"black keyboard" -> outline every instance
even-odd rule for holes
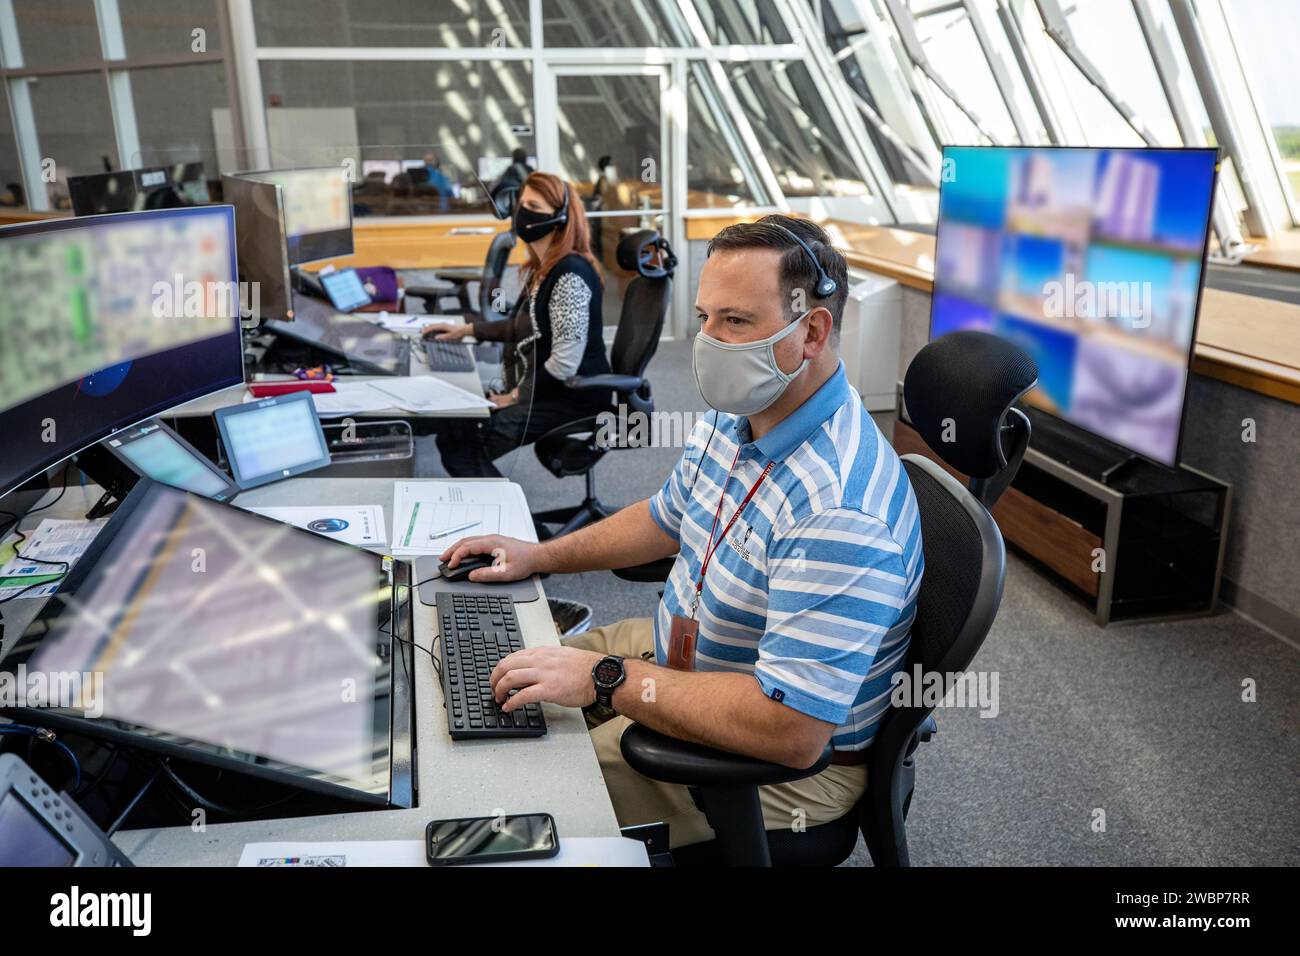
[[[449,372],[474,371],[477,367],[468,344],[432,339],[424,341],[428,366],[431,371]]]
[[[509,737],[538,737],[547,732],[540,704],[529,704],[512,713],[503,713],[492,696],[490,675],[497,662],[510,653],[524,647],[512,599],[504,596],[460,593],[438,593],[437,599],[445,704],[448,714],[448,726],[452,739],[471,739]]]

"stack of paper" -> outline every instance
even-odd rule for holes
[[[494,404],[484,397],[450,384],[434,376],[417,376],[376,379],[368,383],[372,388],[388,397],[393,406],[416,412],[466,409],[471,408],[490,408]]]
[[[393,554],[398,556],[440,554],[462,537],[497,534],[536,542],[536,533],[522,488],[508,481],[461,481],[439,479],[395,482],[394,490],[394,529]]]
[[[247,507],[246,510],[357,546],[371,546],[385,544],[387,535],[382,507],[377,505],[351,506],[322,505],[314,506]]]
[[[335,392],[312,393],[312,398],[319,416],[345,415],[355,413],[383,411],[392,408],[392,402],[388,397],[370,389],[367,382],[342,382],[337,380],[333,383]]]
[[[396,409],[417,413],[466,410],[492,407],[492,402],[482,396],[450,384],[431,376],[385,377],[358,382],[334,381],[335,393],[314,393],[313,398],[318,414],[328,417],[353,413],[374,412]]]
[[[38,581],[46,583],[22,593],[22,598],[44,597],[58,590],[58,582],[66,572],[62,566],[43,562],[68,562],[69,568],[86,551],[108,519],[90,521],[46,518],[42,520],[36,530],[28,533],[26,540],[17,544],[25,558],[43,560],[38,562],[18,557],[15,548],[18,536],[14,534],[0,546],[0,600],[12,597]]]

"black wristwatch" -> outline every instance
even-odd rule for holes
[[[603,658],[595,664],[592,670],[592,675],[596,692],[596,703],[603,708],[613,710],[612,698],[616,689],[626,681],[626,675],[623,658],[611,655]]]

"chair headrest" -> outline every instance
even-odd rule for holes
[[[958,331],[939,337],[920,350],[907,369],[904,379],[904,400],[912,424],[931,449],[955,469],[975,479],[990,478],[1009,463],[1002,441],[1002,430],[1012,405],[1036,384],[1039,370],[1031,356],[1010,341],[982,331]]]
[[[644,229],[627,235],[620,240],[616,252],[617,263],[625,270],[635,272],[649,278],[661,278],[672,274],[678,261],[667,242],[656,230]],[[655,265],[654,261],[661,252],[660,265]]]
[[[489,197],[494,217],[500,220],[508,220],[512,219],[514,208],[519,198],[521,187],[516,182],[496,185],[489,193]]]

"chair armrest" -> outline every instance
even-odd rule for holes
[[[483,273],[483,266],[469,267],[438,269],[434,271],[434,277],[439,280],[454,283],[462,283],[479,280]]]
[[[567,387],[581,391],[591,390],[634,391],[640,388],[644,383],[644,379],[637,376],[612,374],[607,374],[588,376],[575,376],[565,381]]]
[[[433,299],[456,296],[457,290],[455,286],[430,286],[413,285],[404,287],[403,292],[404,296],[412,296],[424,299]]]
[[[703,787],[739,787],[778,784],[804,779],[823,770],[830,763],[831,751],[829,745],[812,767],[798,769],[726,752],[665,736],[642,725],[633,723],[624,733],[621,740],[621,750],[624,758],[632,768],[651,779],[681,785]]]
[[[929,742],[938,731],[937,723],[933,714],[929,714],[918,729],[917,735],[922,742]]]
[[[646,583],[663,583],[671,572],[676,560],[674,556],[629,567],[612,569],[612,573],[623,580]]]

